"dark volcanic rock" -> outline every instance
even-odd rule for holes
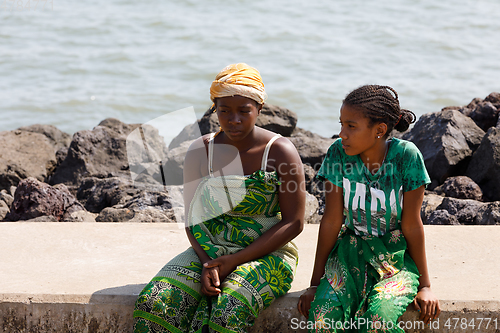
[[[322,216],[324,209],[324,184],[322,181],[315,178],[317,172],[314,169],[314,168],[306,164],[304,166],[305,183],[306,187],[306,191],[315,197],[318,201],[318,213]]]
[[[306,194],[305,210],[304,219],[304,223],[311,224],[315,224],[320,223],[321,218],[318,213],[319,204],[317,198],[309,193],[307,191]]]
[[[109,118],[103,121],[91,131],[86,130],[75,133],[66,157],[51,179],[50,184],[64,183],[70,185],[78,185],[83,178],[90,177],[105,178],[117,176],[131,179],[131,171],[137,173],[143,170],[142,165],[162,161],[166,149],[163,139],[158,135],[158,131],[151,126],[127,125],[116,119]]]
[[[442,202],[444,198],[444,197],[435,194],[431,192],[426,191],[421,208],[421,218],[423,223],[427,225],[427,220],[429,217],[437,208]]]
[[[47,215],[49,216],[41,216],[24,221],[26,222],[59,222],[59,220],[55,217],[51,215]]]
[[[433,212],[432,212],[428,218],[426,224],[433,225],[459,225],[459,224],[455,216],[451,215],[448,211],[444,210],[437,210]]]
[[[482,200],[482,191],[480,187],[470,178],[466,176],[449,177],[442,185],[434,190],[438,193],[444,193],[446,196],[461,199]]]
[[[426,167],[431,178],[436,180],[441,183],[448,177],[463,174],[465,168],[469,158],[480,143],[484,133],[470,118],[455,110],[446,110],[441,112],[424,114],[416,123],[412,130],[403,136],[403,139],[412,141],[418,146],[424,158]]]
[[[89,177],[83,179],[77,193],[77,198],[84,206],[87,210],[94,213],[98,213],[107,207],[111,207],[116,205],[125,203],[139,193],[142,189],[135,187],[131,181],[124,178],[114,177],[103,179],[93,177]]]
[[[473,225],[496,225],[500,224],[500,202],[485,203],[473,200],[466,199],[444,198],[442,203],[436,208],[439,210],[445,210],[450,214],[456,217],[456,218],[460,224]]]
[[[45,181],[55,168],[57,164],[55,153],[56,151],[54,144],[48,137],[42,134],[28,131],[19,130],[0,132],[0,189],[10,189],[11,186],[16,186],[20,181],[29,177],[33,177],[41,181]]]
[[[129,209],[118,208],[108,207],[104,209],[103,209],[97,217],[95,222],[129,222],[134,218],[135,214],[136,213]]]
[[[14,199],[13,196],[8,193],[7,190],[1,190],[0,193],[0,201],[4,201],[7,205],[10,208],[12,204]]]
[[[190,141],[186,141],[182,143],[177,147],[168,151],[166,161],[163,168],[164,172],[165,182],[166,185],[183,185],[183,174],[184,162],[186,154],[190,146],[194,140]],[[160,184],[162,181],[162,179],[158,179]],[[157,175],[156,178],[160,178]]]
[[[67,133],[63,132],[54,126],[50,125],[35,124],[29,126],[21,127],[17,130],[23,131],[37,133],[45,135],[49,140],[54,147],[56,151],[62,148],[67,149],[71,142],[71,136]]]
[[[500,225],[500,201],[495,201],[497,202],[491,202],[482,207],[478,214],[479,216],[477,219],[477,224],[482,225]]]
[[[306,136],[293,136],[288,139],[295,145],[303,163],[309,165],[315,170],[319,170],[320,167],[329,147],[336,139],[327,138],[323,138],[319,136],[312,137]]]
[[[491,127],[495,127],[498,120],[499,111],[491,102],[484,102],[477,106],[469,115],[480,128],[486,131]]]
[[[256,125],[260,127],[264,128],[273,132],[281,134],[282,136],[289,137],[295,129],[298,119],[297,114],[293,112],[288,109],[278,106],[272,105],[265,103],[260,114],[257,119]]]
[[[40,182],[34,178],[30,177],[20,182],[17,188],[11,208],[10,212],[5,218],[12,221],[33,219],[42,216],[53,216],[59,221],[63,220],[65,216],[79,210],[84,210],[83,206],[72,196],[64,185],[53,187],[45,183]]]
[[[2,200],[0,200],[0,220],[1,222],[10,211],[10,209],[8,205]]]
[[[499,119],[500,107],[500,93],[493,92],[483,100],[476,98],[472,100],[470,104],[465,107],[460,109],[462,113],[468,116],[482,129],[486,131],[491,127],[495,127]]]
[[[473,179],[482,189],[486,200],[492,201],[496,201],[500,200],[500,128],[493,127],[489,129],[487,133],[484,137],[479,147],[473,155],[467,170],[466,175]]]
[[[456,217],[460,224],[474,225],[477,224],[477,214],[480,209],[487,204],[478,201],[466,199],[444,198],[441,204],[437,208],[437,210],[445,210],[452,215]]]
[[[170,186],[166,192],[142,191],[137,194],[123,204],[116,205],[112,207],[104,208],[96,219],[97,222],[168,222],[173,223],[177,222],[182,223],[184,220],[184,209],[182,199],[182,191],[180,187]]]
[[[190,141],[194,140],[205,134],[217,132],[219,129],[219,125],[216,113],[210,112],[210,109],[206,111],[206,112],[201,119],[198,120],[193,124],[187,126],[173,139],[169,145],[168,149],[171,150],[176,148],[180,146],[183,142]]]

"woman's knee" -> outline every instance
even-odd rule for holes
[[[254,323],[256,316],[255,314],[249,306],[235,297],[229,294],[223,292],[218,297],[213,299],[212,304],[212,310],[210,318],[211,325],[214,325],[239,332],[246,332]]]

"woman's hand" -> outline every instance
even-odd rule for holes
[[[316,289],[316,287],[310,287],[300,296],[297,308],[299,312],[307,318],[309,317],[309,312],[311,303],[313,300],[315,295]]]
[[[425,324],[429,323],[432,320],[436,319],[439,315],[441,311],[439,301],[433,293],[429,287],[422,287],[418,292],[414,300],[414,305],[416,309],[421,313],[419,319],[424,321]]]
[[[201,291],[204,294],[208,296],[216,296],[222,291],[218,288],[220,285],[218,267],[208,268],[203,267],[201,277],[201,282],[202,286]]]
[[[218,288],[224,279],[237,267],[237,263],[234,261],[234,257],[231,255],[225,255],[215,259],[210,260],[203,264],[202,279],[202,286],[205,281],[207,291],[210,293],[209,296],[215,296],[222,291]],[[204,280],[203,272],[205,271],[207,272]]]

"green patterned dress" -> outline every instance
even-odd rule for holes
[[[310,332],[404,332],[398,326],[398,320],[417,293],[419,273],[415,264],[407,252],[407,244],[401,229],[401,219],[403,203],[403,193],[416,189],[430,182],[421,153],[413,143],[394,138],[390,143],[385,161],[375,175],[370,174],[358,155],[350,156],[345,153],[342,147],[341,139],[336,140],[329,149],[318,175],[319,179],[325,179],[342,188],[344,193],[344,209],[345,223],[327,261],[324,274],[317,289],[309,314]]]
[[[280,249],[258,259],[238,266],[222,283],[220,288],[222,292],[217,297],[210,297],[202,294],[200,281],[202,266],[196,253],[191,247],[168,262],[143,290],[137,299],[134,314],[134,332],[200,332],[208,326],[210,331],[223,332],[246,332],[253,324],[256,317],[277,298],[283,295],[290,289],[298,258],[297,247],[290,241]],[[276,172],[265,171],[270,146],[277,137],[270,141],[265,150],[261,169],[248,176],[233,176],[214,177],[211,171],[213,148],[213,135],[209,142],[209,167],[210,175],[201,181],[192,200],[188,216],[189,229],[205,251],[212,258],[235,253],[243,249],[281,220],[281,216],[278,199],[278,189],[279,183]]]

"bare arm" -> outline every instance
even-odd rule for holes
[[[309,309],[315,293],[315,288],[319,285],[321,277],[324,276],[326,261],[336,242],[343,222],[343,189],[335,185],[328,181],[325,181],[325,210],[321,222],[319,230],[317,247],[315,260],[311,282],[311,286],[300,298],[298,305],[298,311],[308,318]]]
[[[417,309],[421,309],[420,319],[427,322],[438,317],[440,310],[439,301],[434,295],[431,290],[431,285],[427,266],[425,246],[425,241],[423,224],[421,220],[420,213],[421,206],[423,201],[425,188],[422,186],[412,191],[405,192],[403,196],[402,231],[407,243],[408,251],[411,257],[415,263],[420,274],[419,282],[418,293],[415,299],[415,305]]]
[[[202,264],[208,263],[211,259],[201,246],[189,229],[187,224],[189,211],[191,202],[194,196],[195,192],[203,177],[202,168],[207,168],[207,161],[206,146],[203,140],[204,138],[206,141],[206,136],[195,141],[190,147],[186,155],[183,174],[184,178],[183,194],[184,198],[186,226],[185,231],[192,247],[198,256]],[[202,269],[201,280],[202,287],[201,292],[209,296],[214,296],[221,292],[217,285],[218,278],[218,270],[213,268],[204,268]]]
[[[191,245],[201,260],[202,264],[210,260],[210,258],[200,245],[188,228],[187,223],[188,215],[191,202],[195,192],[203,176],[201,170],[202,165],[206,164],[206,153],[205,144],[203,143],[203,139],[197,139],[190,147],[185,157],[183,174],[184,180],[183,192],[186,224],[186,232]]]

